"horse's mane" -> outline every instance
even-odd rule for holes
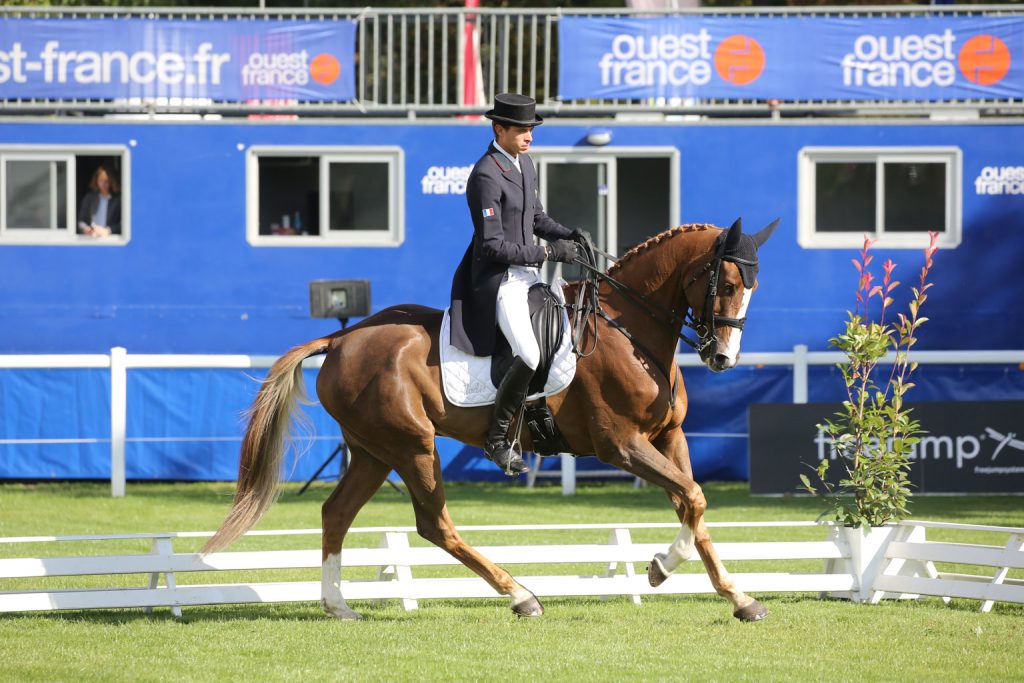
[[[667,230],[660,233],[633,247],[622,255],[617,262],[611,265],[606,272],[610,275],[616,272],[633,258],[639,254],[643,253],[662,242],[684,233],[703,231],[711,229],[718,229],[718,226],[710,224],[685,224]]]

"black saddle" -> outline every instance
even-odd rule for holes
[[[529,385],[528,394],[541,393],[545,387],[554,357],[562,342],[564,331],[562,325],[562,305],[547,283],[536,283],[530,287],[528,294],[528,302],[532,327],[540,348],[540,363]],[[491,361],[491,379],[494,386],[498,386],[513,362],[512,349],[499,329],[495,349]]]

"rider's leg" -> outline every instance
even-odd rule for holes
[[[509,343],[515,359],[499,385],[496,396],[494,418],[485,440],[485,455],[497,464],[508,474],[524,473],[528,469],[519,454],[514,451],[508,438],[508,431],[512,420],[527,396],[529,384],[540,361],[540,350],[530,322],[527,296],[530,284],[537,279],[533,271],[522,272],[513,266],[499,288],[496,307],[498,324]]]

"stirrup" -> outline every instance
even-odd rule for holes
[[[486,444],[484,451],[485,456],[499,467],[507,476],[515,476],[530,471],[522,457],[515,449],[515,444],[509,443],[507,439],[504,439],[499,442],[491,444]]]

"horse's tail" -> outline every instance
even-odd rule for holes
[[[298,400],[304,396],[304,383],[302,373],[302,362],[308,357],[327,352],[331,337],[324,337],[293,348],[274,363],[262,385],[252,406],[248,411],[249,423],[242,443],[237,486],[232,508],[218,530],[201,551],[203,555],[223,549],[235,541],[255,524],[275,501],[279,493],[279,473],[289,436],[290,425]]]

